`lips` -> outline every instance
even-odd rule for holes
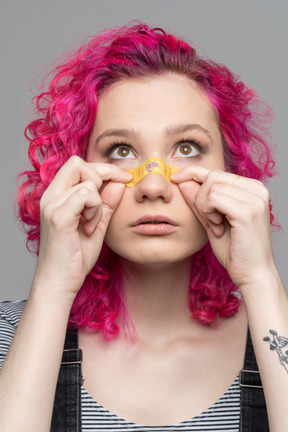
[[[177,230],[178,224],[167,216],[159,215],[145,215],[138,219],[131,225],[133,231],[139,234],[149,236],[153,236],[157,235],[158,236],[170,234]]]
[[[133,223],[132,222],[132,227],[134,227],[138,225],[150,224],[151,225],[155,224],[156,225],[162,224],[166,224],[174,226],[177,226],[177,223],[170,218],[166,216],[162,215],[145,215],[138,219]]]

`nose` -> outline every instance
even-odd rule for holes
[[[157,173],[151,173],[145,177],[135,186],[136,190],[136,200],[139,202],[143,202],[147,199],[153,201],[154,201],[160,198],[166,203],[170,201],[172,197],[172,183],[166,179],[161,175]]]

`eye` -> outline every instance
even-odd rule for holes
[[[179,143],[178,143],[176,147],[176,150],[173,156],[176,157],[193,157],[198,156],[201,151],[200,145],[196,142],[187,141],[183,141]]]
[[[125,143],[112,143],[106,153],[107,156],[112,159],[134,159],[135,155],[132,150],[131,146]]]

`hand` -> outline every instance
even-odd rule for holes
[[[269,200],[268,191],[261,182],[218,170],[211,170],[201,167],[188,167],[170,176],[171,180],[177,183],[187,203],[205,228],[213,251],[218,260],[227,270],[234,283],[239,287],[249,284],[260,276],[270,267],[274,265],[273,260],[270,229]]]
[[[97,163],[87,163],[77,156],[73,156],[61,168],[43,195],[40,203],[41,223],[40,250],[35,279],[49,288],[55,287],[60,292],[70,293],[74,298],[83,283],[86,276],[93,267],[100,253],[107,227],[112,216],[120,201],[125,189],[125,183],[131,180],[131,174],[111,164]],[[102,189],[103,181],[107,182]]]

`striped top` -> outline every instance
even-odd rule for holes
[[[145,426],[133,423],[123,419],[112,413],[99,404],[88,394],[83,386],[81,395],[82,399],[82,432],[102,432],[106,431],[115,432],[168,432],[172,431],[211,432],[239,432],[240,414],[240,387],[237,377],[230,387],[222,397],[208,409],[199,415],[186,421],[172,425],[162,426]],[[0,368],[1,368],[10,345],[22,313],[25,302],[16,301],[0,303]]]

